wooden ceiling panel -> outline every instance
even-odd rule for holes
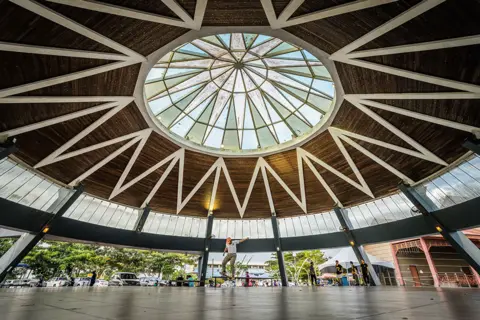
[[[344,90],[346,94],[379,93],[407,93],[430,92],[452,92],[457,90],[448,88],[397,76],[368,69],[358,67],[342,63],[336,62],[335,64]]]
[[[213,186],[215,178],[215,173],[209,177],[193,196],[191,199],[180,212],[180,214],[190,215],[203,217],[207,217],[210,201],[211,199]],[[184,193],[184,199],[188,194],[189,193]]]
[[[351,177],[355,175],[333,139],[328,131],[325,131],[301,147],[303,149],[307,151],[320,160],[324,162],[345,175]]]
[[[33,131],[27,132],[17,136],[17,144],[19,149],[16,155],[28,164],[32,166],[36,164],[60,147],[108,111],[101,111],[92,114],[67,121]],[[64,182],[67,180],[61,179],[56,179]]]
[[[435,76],[451,80],[480,85],[480,63],[478,58],[480,55],[480,45],[475,46],[470,46],[428,51],[381,56],[365,58],[365,60],[384,65],[389,66],[427,75]]]
[[[0,100],[1,119],[0,124],[0,132],[10,129],[19,128],[27,125],[32,124],[85,109],[99,105],[100,103],[46,103],[24,104],[26,103],[18,104],[2,104]]]
[[[0,34],[0,41],[32,45],[57,47],[69,49],[88,50],[102,52],[115,52],[115,50],[68,29],[61,25],[50,21],[9,1],[0,1],[0,30],[3,30]]]
[[[336,6],[347,4],[353,2],[355,2],[355,0],[326,0],[322,1],[312,0],[305,0],[299,8],[292,15],[292,17],[297,17],[305,14],[309,14],[312,13],[326,9],[329,9]]]
[[[462,1],[461,4],[457,1],[445,1],[439,5],[381,36],[358,50],[376,48],[409,44],[433,41],[465,36],[476,35],[480,33],[480,25],[477,20],[480,15],[480,3],[477,1]]]
[[[294,149],[286,152],[279,153],[265,157],[265,160],[278,175],[289,187],[296,196],[300,199],[300,184],[298,174],[297,151]],[[285,191],[276,180],[273,176],[269,175],[269,180],[271,183],[272,193],[276,193],[278,191]],[[277,182],[272,186],[273,181]]]
[[[386,128],[349,102],[345,100],[344,101],[336,116],[332,123],[332,127],[338,128],[365,136],[406,148],[412,148],[412,147]]]
[[[177,163],[172,170],[158,190],[155,195],[150,202],[150,206],[154,211],[159,212],[165,213],[176,214],[177,202],[177,192],[179,168],[178,163]],[[135,185],[131,187],[135,189]]]
[[[197,184],[207,172],[215,162],[218,158],[203,154],[202,154],[186,150],[185,153],[185,165],[184,163],[185,171],[189,174],[184,174],[183,179],[183,198],[182,200],[186,198],[190,192],[194,189]],[[215,177],[215,169],[209,177]]]
[[[119,16],[57,4],[48,2],[44,2],[43,4],[61,14],[99,33],[104,36],[129,48],[142,55],[146,56],[188,31],[188,29],[151,22]]]
[[[4,89],[64,75],[75,72],[89,69],[110,63],[110,61],[80,58],[61,57],[42,55],[38,55],[0,51],[0,89]]]
[[[272,4],[276,15],[278,17],[281,13],[286,7],[290,2],[290,0],[272,0]]]
[[[331,54],[345,46],[408,9],[421,0],[414,0],[410,1],[398,1],[384,5],[340,15],[295,26],[285,28],[285,30],[306,41]],[[309,14],[311,9],[307,5],[317,3],[323,6],[327,2],[323,1],[316,1],[312,0],[311,2],[304,2],[296,12],[295,15]]]
[[[271,211],[270,211],[268,199],[263,178],[261,172],[257,178],[256,182],[253,188],[252,193],[247,206],[243,218],[267,218],[271,217]]]
[[[304,163],[305,189],[306,196],[307,202],[307,213],[317,213],[326,211],[331,209],[335,204],[325,189],[320,182],[311,171],[309,167]]]
[[[140,63],[122,68],[80,79],[31,91],[22,94],[22,95],[35,96],[131,96],[135,88],[135,85],[140,67]]]
[[[220,177],[216,194],[215,199],[213,210],[215,217],[222,218],[230,218],[239,219],[240,215],[239,211],[236,205],[232,194],[224,174],[223,175],[223,171],[220,176]]]
[[[133,145],[124,152],[114,158],[109,162],[97,170],[84,180],[83,183],[85,186],[85,192],[97,195],[103,198],[109,199],[108,198],[115,185],[111,183],[118,180],[135,150],[136,145]],[[139,207],[141,204],[141,199],[136,199],[134,206]],[[80,156],[78,158],[88,158],[88,153]],[[106,154],[104,157],[106,157],[118,148],[118,147]]]
[[[179,17],[166,5],[162,1],[152,0],[100,0],[100,2],[113,5],[135,10],[148,13],[179,19]]]
[[[233,184],[237,193],[240,202],[243,204],[249,186],[257,163],[257,158],[224,158],[225,164],[228,170]],[[259,176],[262,173],[259,171]]]
[[[206,10],[203,22],[203,26],[256,26],[269,25],[268,21],[260,1],[258,0],[208,0]]]

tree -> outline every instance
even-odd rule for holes
[[[304,281],[308,282],[309,270],[310,266],[310,262],[313,261],[315,268],[320,264],[326,261],[326,260],[323,254],[320,250],[311,250],[294,253],[292,252],[284,252],[284,259],[287,276],[289,280],[295,283],[303,282]],[[272,256],[270,260],[266,261],[266,271],[270,273],[273,277],[278,278],[280,277],[279,272],[278,261],[276,253],[272,253]]]
[[[10,238],[4,238],[0,239],[0,257],[4,255],[10,248],[15,242],[18,239]]]

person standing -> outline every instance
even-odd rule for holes
[[[317,280],[317,278],[315,268],[313,261],[311,261],[310,265],[309,274],[312,286],[316,286]]]
[[[336,270],[336,274],[339,287],[340,286],[342,286],[341,277],[342,279],[343,268],[339,262],[340,261],[336,260],[335,268]]]
[[[229,236],[226,240],[226,246],[224,250],[224,254],[227,253],[227,254],[223,260],[222,265],[222,276],[226,277],[227,276],[226,271],[226,266],[228,262],[230,262],[232,273],[232,278],[236,277],[235,276],[235,264],[237,253],[237,244],[239,244],[249,239],[248,237],[245,238],[241,240],[234,240],[230,237]]]
[[[355,286],[359,286],[359,282],[358,271],[356,267],[355,267],[353,262],[351,260],[350,262],[351,266],[351,270],[353,271],[351,271],[355,284]]]
[[[245,287],[250,287],[251,285],[250,279],[250,275],[248,271],[246,273],[246,278]]]
[[[362,273],[363,279],[365,286],[369,286],[370,284],[370,279],[368,270],[368,266],[362,258],[361,263],[361,265],[360,265]]]
[[[94,272],[93,270],[92,275],[92,276],[90,280],[90,286],[93,286],[95,284],[97,275],[95,270]]]

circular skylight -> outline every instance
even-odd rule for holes
[[[306,135],[314,131],[315,127],[332,108],[335,90],[330,74],[320,60],[304,49],[292,44],[270,36],[246,33],[229,33],[209,36],[192,41],[179,47],[162,57],[149,72],[145,85],[145,95],[152,114],[167,131],[196,144],[211,149],[245,152],[273,147]]]

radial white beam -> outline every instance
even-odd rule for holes
[[[445,49],[464,46],[479,45],[480,43],[480,35],[474,35],[465,37],[442,40],[438,40],[429,42],[418,43],[375,49],[352,52],[346,55],[350,59],[370,57],[384,55],[389,55],[396,54],[417,52],[434,50]]]
[[[285,21],[278,19],[280,24],[282,28],[300,24],[302,24],[331,17],[352,12],[369,8],[398,1],[399,0],[358,0],[356,1],[336,6],[307,14],[296,17],[289,20]]]
[[[180,27],[187,27],[187,24],[183,21],[179,19],[167,17],[159,15],[128,8],[123,7],[111,4],[102,3],[97,1],[83,0],[47,0],[47,1],[93,11],[101,12],[130,18],[140,20],[169,25]]]
[[[233,197],[238,210],[242,219],[245,212],[255,184],[261,167],[260,157],[257,162],[248,187],[244,200],[242,205],[239,200],[238,195],[232,181],[227,167],[224,161],[221,165],[230,190]]]
[[[116,101],[107,103],[85,109],[58,117],[42,121],[24,126],[17,128],[11,129],[0,133],[0,135],[12,136],[16,136],[21,134],[27,132],[40,129],[49,126],[59,123],[67,121],[90,114],[109,109],[114,107],[118,105]],[[0,103],[4,103],[2,99],[0,99]]]
[[[193,19],[185,9],[176,2],[178,1],[172,0],[162,0],[163,3],[168,7],[182,20],[188,25],[192,26],[194,23]]]
[[[145,57],[130,49],[98,33],[80,24],[75,21],[64,16],[32,0],[9,0],[12,2],[47,19],[84,36],[124,54],[129,57],[132,62],[142,62],[147,61]]]
[[[125,107],[125,104],[119,104],[118,106],[113,108],[94,122],[90,125],[53,152],[34,166],[34,168],[39,168],[43,166],[57,162],[57,157],[63,153],[76,143],[82,139],[113,116]]]
[[[160,161],[156,164],[145,171],[141,174],[134,178],[124,185],[119,185],[115,187],[110,196],[109,200],[126,190],[153,172],[167,163],[171,161],[178,161],[184,157],[184,149],[180,149]],[[183,169],[182,172],[183,174]]]
[[[209,212],[213,212],[215,205],[216,194],[217,192],[220,175],[220,174],[222,170],[221,166],[217,166],[216,171],[215,177],[209,204],[209,208],[208,210]],[[221,157],[220,160],[221,158],[223,162],[223,160]],[[208,212],[207,215],[209,214]]]
[[[472,133],[477,132],[480,128],[464,124],[431,116],[412,111],[373,101],[367,100],[360,100],[359,102],[364,105],[367,105],[379,109],[399,114],[413,118],[429,122],[459,130],[468,132]],[[479,97],[476,99],[480,99],[480,95]]]
[[[418,16],[438,5],[446,1],[447,0],[423,0],[423,1],[407,10],[361,37],[342,48],[330,56],[330,59],[337,60],[337,58],[344,59],[345,55],[359,48],[375,39],[392,30]]]
[[[270,210],[272,214],[275,213],[275,208],[269,182],[266,172],[265,166],[262,165],[261,168],[262,175],[264,183],[267,196],[270,209]]]
[[[47,87],[63,83],[72,81],[91,76],[113,70],[125,67],[137,63],[130,61],[123,61],[121,62],[116,62],[112,63],[102,66],[92,68],[87,70],[79,71],[60,76],[34,82],[13,87],[0,90],[0,98],[14,95]]]
[[[201,29],[208,0],[197,0],[195,9],[193,25],[192,28],[196,30],[200,30]]]
[[[82,58],[95,59],[110,60],[125,61],[131,58],[127,56],[122,54],[109,53],[105,53],[90,51],[68,49],[39,46],[2,42],[0,42],[0,51],[4,51],[20,53],[26,53],[44,55],[60,56],[67,57]]]
[[[414,184],[414,181],[401,172],[378,157],[366,149],[361,146],[357,143],[348,137],[344,135],[339,135],[339,139],[341,139],[349,144],[356,149],[361,152],[365,155],[370,158],[374,161],[379,164],[392,173],[401,179],[406,183],[409,184]]]
[[[277,18],[272,2],[272,0],[260,0],[262,5],[268,21],[272,29],[277,29],[282,28],[281,24],[279,23],[278,22]]]
[[[360,103],[355,101],[349,101],[356,107],[371,118],[380,124],[388,130],[393,133],[398,137],[418,151],[418,153],[411,153],[409,154],[432,162],[434,162],[445,166],[449,165],[445,161],[440,158],[419,143],[403,132],[384,119],[379,115],[368,108],[364,106]],[[396,147],[396,151],[407,153],[409,149],[401,150],[405,148]],[[392,149],[392,145],[388,146],[384,142],[383,146]],[[336,130],[336,128],[331,128],[331,130]],[[377,139],[377,146],[379,141]]]
[[[147,206],[146,205],[150,203],[151,199],[154,197],[158,190],[172,170],[178,161],[179,159],[178,155],[176,155],[169,165],[165,171],[161,176],[144,201],[141,207],[143,208]]]
[[[282,21],[282,23],[285,23],[292,15],[303,3],[306,0],[290,0],[290,1],[280,14],[278,18],[279,21]]]
[[[136,137],[124,145],[95,165],[78,177],[70,182],[68,186],[74,186],[88,177],[100,168],[104,166],[105,164],[109,162],[117,156],[125,151],[139,141],[140,141],[141,137]]]

